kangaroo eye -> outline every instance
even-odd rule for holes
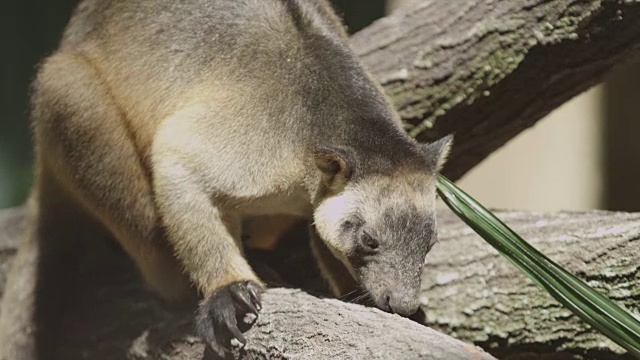
[[[371,236],[365,231],[363,229],[361,236],[361,241],[362,245],[366,250],[371,252],[376,251],[377,251],[380,245],[378,241]]]

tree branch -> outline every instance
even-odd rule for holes
[[[103,258],[86,261],[76,280],[81,286],[65,294],[65,306],[53,321],[55,326],[47,325],[49,342],[55,344],[55,352],[47,354],[47,359],[153,359],[202,359],[205,346],[190,332],[194,308],[179,310],[166,308],[145,290],[128,259],[105,242],[96,241],[96,247],[90,250]],[[407,319],[377,310],[332,299],[322,299],[307,294],[300,290],[276,288],[265,291],[262,309],[256,325],[245,334],[249,342],[243,350],[235,352],[235,359],[306,359],[331,358],[402,359],[489,360],[494,358],[475,346],[469,345]],[[14,258],[20,237],[24,210],[5,210],[0,213],[0,278],[4,280],[10,260]],[[31,274],[35,262],[20,262],[19,268],[13,268],[12,276],[23,273]],[[11,311],[15,304],[3,302],[3,311]],[[24,302],[24,297],[20,296],[14,291],[12,297]],[[2,338],[4,347],[17,336],[13,335],[13,339]],[[21,250],[22,258],[35,259]],[[5,284],[0,282],[0,296]]]
[[[557,107],[574,96],[603,80],[615,67],[637,54],[640,47],[640,1],[605,0],[593,1],[558,0],[531,0],[487,1],[469,0],[449,1],[423,0],[412,4],[362,30],[353,36],[353,46],[363,62],[382,84],[413,133],[422,141],[437,139],[449,133],[456,133],[456,143],[444,173],[454,181],[499,147]]]
[[[578,354],[588,359],[616,360],[633,358],[619,347],[584,323],[526,277],[451,213],[447,212],[440,217],[440,242],[428,256],[422,285],[428,324],[459,339],[480,345],[500,359],[574,359]],[[634,313],[640,316],[640,213],[618,213],[598,211],[582,212],[537,213],[510,211],[497,213],[506,223],[546,255],[602,293]]]
[[[423,281],[423,305],[429,326],[462,340],[480,345],[500,359],[527,359],[533,356],[555,359],[572,359],[579,355],[592,359],[622,360],[632,358],[613,343],[584,324],[520,273],[449,211],[441,211],[440,216],[440,242],[428,256]],[[294,289],[269,289],[265,296],[265,307],[255,328],[248,333],[249,344],[241,359],[261,359],[296,354],[303,357],[407,358],[438,358],[442,359],[489,358],[476,349],[397,316],[330,299],[320,299]],[[139,359],[200,359],[204,347],[191,334],[192,310],[178,311],[165,308],[148,294],[134,276],[134,270],[125,257],[103,244],[95,251],[108,260],[83,270],[82,288],[69,296],[71,308],[59,318],[58,359],[76,359],[88,355],[94,359],[130,358]],[[640,265],[637,260],[640,249],[640,214],[615,213],[594,211],[540,214],[523,212],[499,212],[499,216],[542,251],[600,291],[636,314],[640,313]],[[0,211],[0,268],[4,270],[17,245],[22,211]],[[289,271],[301,271],[301,264],[310,264],[303,256]]]

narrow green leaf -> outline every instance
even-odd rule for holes
[[[437,184],[438,192],[445,203],[466,223],[483,238],[536,283],[547,291],[557,300],[593,327],[627,350],[636,357],[640,359],[640,321],[635,317],[590,287],[581,280],[565,270],[534,248],[479,203],[443,176],[439,174]]]

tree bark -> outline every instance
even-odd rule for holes
[[[507,1],[473,0],[442,1],[422,0],[408,6],[374,23],[353,36],[353,46],[365,65],[382,84],[408,126],[409,131],[423,141],[437,139],[449,133],[455,133],[456,143],[444,173],[454,181],[492,152],[567,100],[603,80],[615,67],[637,53],[640,45],[640,0],[511,0]]]
[[[144,289],[128,259],[105,242],[96,241],[96,247],[91,249],[92,253],[98,253],[102,258],[84,262],[76,280],[80,286],[65,294],[65,305],[47,327],[48,342],[57,345],[45,355],[45,359],[161,359],[203,359],[204,345],[190,332],[194,308],[172,309],[161,303]],[[384,359],[399,358],[403,359],[490,360],[494,358],[479,348],[462,342],[407,319],[375,309],[347,303],[334,299],[318,298],[296,289],[272,288],[263,293],[263,308],[256,323],[246,334],[249,343],[242,350],[234,349],[234,359],[336,359],[341,358]],[[9,264],[15,257],[24,222],[25,211],[21,209],[0,211],[0,298],[5,285]],[[21,250],[20,256],[33,261],[22,261],[12,269],[12,274],[32,274],[36,259]],[[11,301],[3,303],[2,311],[12,311],[12,301],[23,301],[32,295],[23,296],[14,289]],[[21,341],[14,332],[12,340],[4,337],[3,341]],[[17,323],[21,322],[19,314],[15,314]],[[32,287],[26,285],[25,292]]]
[[[440,215],[440,242],[429,255],[423,278],[422,306],[426,313],[428,325],[458,339],[481,346],[499,359],[572,359],[583,356],[589,359],[632,359],[617,346],[584,324],[520,273],[449,211],[441,210]],[[376,310],[335,300],[318,298],[295,289],[270,289],[265,293],[264,308],[255,327],[248,332],[249,345],[235,358],[246,359],[289,358],[320,358],[487,359],[492,358],[477,349],[405,319]],[[178,311],[164,306],[147,293],[134,275],[134,270],[124,255],[103,247],[94,250],[111,260],[83,269],[82,288],[69,296],[70,307],[58,317],[58,350],[50,359],[110,359],[127,357],[131,359],[201,359],[204,347],[191,333],[192,308]],[[524,212],[498,212],[499,216],[544,253],[635,314],[640,313],[640,214],[616,213],[594,211],[539,214]],[[4,278],[8,264],[16,250],[23,210],[0,211],[0,279]]]
[[[500,359],[522,359],[533,358],[556,359],[572,359],[580,355],[588,359],[633,359],[619,347],[584,323],[523,275],[454,215],[441,216],[440,235],[441,241],[428,256],[422,286],[424,298],[423,303],[429,325],[459,339],[480,345]],[[495,213],[543,253],[617,303],[624,306],[638,317],[640,311],[640,214],[597,211],[583,212],[565,212],[541,214],[528,212],[509,211]]]

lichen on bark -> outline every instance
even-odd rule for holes
[[[447,176],[455,180],[518,133],[532,125],[560,104],[604,79],[617,65],[626,61],[636,54],[640,45],[640,5],[636,2],[605,0],[596,1],[542,0],[482,1],[467,0],[454,2],[424,1],[418,2],[372,24],[353,36],[353,45],[365,64],[380,81],[394,102],[410,133],[423,141],[437,139],[449,133],[456,133],[456,146],[451,156],[452,163],[444,170]]]

